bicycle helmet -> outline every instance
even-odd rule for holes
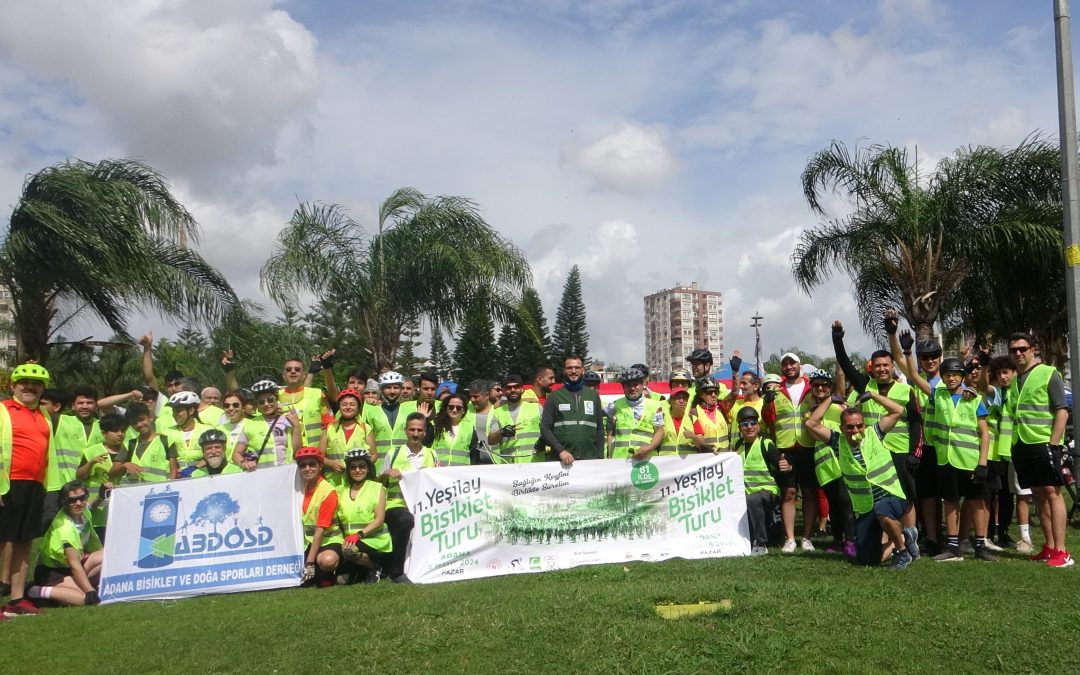
[[[383,373],[379,377],[379,382],[380,386],[394,385],[395,384],[400,385],[404,383],[404,377],[399,373],[395,371],[388,371]]]
[[[173,408],[192,407],[197,407],[201,401],[199,395],[193,392],[182,391],[174,394],[168,399],[168,405]]]
[[[33,380],[48,384],[50,377],[48,372],[42,365],[35,363],[26,363],[16,366],[13,370],[10,377],[11,383],[20,380]]]

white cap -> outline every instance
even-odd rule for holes
[[[789,359],[797,363],[801,363],[801,360],[797,354],[789,352],[784,354],[780,360],[782,364],[784,361]]]

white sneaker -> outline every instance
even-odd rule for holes
[[[796,543],[794,539],[786,540],[781,549],[781,553],[794,553],[796,549]]]
[[[990,551],[997,553],[1003,552],[1005,550],[996,544],[992,539],[986,537],[985,542],[985,548]]]
[[[800,546],[801,550],[806,551],[814,551],[815,549],[814,545],[808,538],[802,538]]]
[[[1031,554],[1034,550],[1033,545],[1031,541],[1027,539],[1023,539],[1017,542],[1016,552],[1022,554]]]
[[[959,551],[961,555],[974,555],[974,546],[972,542],[968,539],[964,539],[960,541],[959,547]]]

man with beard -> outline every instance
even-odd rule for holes
[[[604,457],[604,436],[602,403],[596,391],[584,386],[583,378],[584,372],[583,361],[580,356],[572,355],[565,358],[563,387],[549,395],[542,411],[541,428],[541,437],[551,450],[551,456],[566,465],[572,465],[576,459],[600,459]]]
[[[538,403],[524,399],[522,378],[518,375],[510,374],[503,379],[503,391],[506,397],[505,403],[494,411],[489,424],[488,441],[491,448],[493,463],[527,463],[535,461],[544,461],[548,458],[541,452],[536,452],[540,435],[540,428],[542,409]]]
[[[378,407],[366,406],[364,410],[364,419],[372,429],[375,440],[376,456],[383,457],[394,448],[401,446],[406,441],[405,428],[406,418],[412,413],[417,411],[417,403],[413,401],[400,402],[400,397],[405,379],[401,374],[394,371],[386,371],[380,375],[379,381],[383,403]]]
[[[242,469],[234,464],[227,463],[225,456],[226,435],[220,429],[208,429],[199,436],[199,443],[203,452],[203,467],[193,469],[190,473],[190,478],[199,478],[224,474],[243,473]]]

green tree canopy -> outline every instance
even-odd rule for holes
[[[46,359],[50,337],[83,312],[99,317],[122,338],[128,341],[127,318],[132,310],[154,310],[189,322],[217,320],[238,299],[224,277],[191,248],[198,241],[199,229],[193,218],[172,194],[163,177],[146,164],[131,160],[106,160],[96,163],[69,161],[42,170],[27,179],[11,217],[8,235],[0,250],[0,280],[11,289],[19,359]]]
[[[377,366],[393,366],[402,329],[412,317],[427,317],[431,322],[451,328],[463,319],[467,309],[480,298],[488,298],[490,313],[501,320],[510,315],[532,276],[523,254],[488,225],[472,202],[462,197],[428,197],[413,188],[400,188],[380,206],[377,234],[368,234],[337,205],[302,203],[279,235],[273,254],[262,268],[262,285],[280,306],[298,306],[300,292],[308,291],[321,298],[330,293],[341,300],[340,311],[356,325]]]
[[[559,366],[568,355],[579,355],[587,367],[590,362],[588,352],[588,338],[586,313],[583,299],[579,266],[573,265],[566,280],[557,313],[552,341],[551,362]],[[523,378],[530,375],[523,374]]]

